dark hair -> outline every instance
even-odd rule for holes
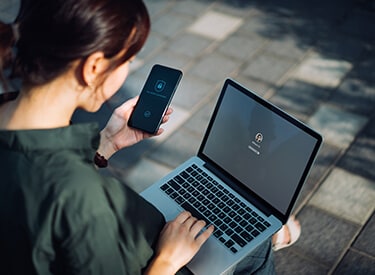
[[[13,53],[12,48],[15,43],[16,39],[12,25],[7,25],[0,21],[0,82],[2,82],[5,89],[7,90],[8,87],[6,79],[4,72],[4,69],[10,66],[12,62],[13,57]]]
[[[10,63],[11,46],[16,43],[17,52],[13,70],[25,83],[33,85],[45,84],[67,70],[71,62],[79,59],[83,60],[96,51],[102,51],[107,59],[115,57],[111,69],[125,62],[137,53],[145,43],[150,27],[150,19],[146,8],[142,0],[27,0],[23,0],[19,15],[16,20],[19,38],[16,42],[16,36],[10,25],[0,23],[0,74]],[[117,58],[122,51],[122,56]]]

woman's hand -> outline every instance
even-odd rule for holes
[[[117,108],[115,109],[106,126],[101,132],[101,138],[100,145],[98,151],[101,155],[108,159],[116,152],[121,149],[132,145],[144,139],[154,136],[139,130],[129,127],[127,123],[132,112],[138,100],[138,96],[127,101]],[[174,111],[170,108],[168,108],[163,118],[162,123],[166,123],[169,119],[169,115]],[[161,134],[164,131],[161,127],[155,135],[156,136]]]
[[[150,275],[155,274],[174,274],[181,268],[189,262],[212,233],[214,228],[211,224],[205,231],[199,234],[206,224],[203,220],[198,220],[188,212],[184,211],[177,216],[174,220],[167,223],[160,234],[156,250],[156,254],[146,271],[146,274]]]

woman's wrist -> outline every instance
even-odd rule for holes
[[[99,155],[107,160],[117,151],[112,143],[107,137],[104,131],[104,130],[100,132],[100,143],[97,152]]]
[[[147,275],[157,275],[161,274],[168,275],[173,275],[177,273],[178,269],[176,271],[176,269],[170,262],[162,260],[160,257],[157,257],[153,259],[150,264],[146,270],[144,274]]]

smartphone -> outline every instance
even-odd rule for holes
[[[183,74],[180,70],[157,64],[152,67],[152,69],[143,87],[138,101],[128,121],[128,125],[133,128],[135,128],[151,134],[156,134],[159,128],[165,113],[171,101]]]

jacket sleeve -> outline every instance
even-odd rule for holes
[[[85,179],[80,179],[80,184],[75,185],[69,193],[68,198],[55,214],[54,220],[59,222],[55,225],[56,236],[60,236],[59,252],[62,257],[59,266],[65,271],[61,274],[81,274],[106,275],[129,274],[134,275],[141,274],[152,258],[159,234],[165,223],[162,214],[127,186],[112,178],[99,179],[85,172]]]
[[[153,256],[155,246],[157,242],[160,232],[165,224],[165,220],[162,214],[153,206],[127,186],[111,178],[106,183],[103,187],[110,205],[119,225],[119,232],[122,245],[122,251],[129,274],[137,274],[147,266]]]
[[[103,275],[109,274],[118,275],[129,274],[128,269],[125,265],[122,252],[121,244],[118,239],[117,225],[113,216],[107,214],[103,214],[92,218],[89,222],[84,224],[80,229],[75,231],[73,235],[63,243],[60,247],[63,258],[61,262],[61,269],[56,272],[56,274]]]

